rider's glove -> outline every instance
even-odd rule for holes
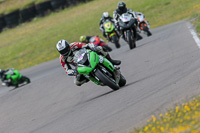
[[[78,72],[74,69],[68,69],[67,72],[68,75],[71,76],[75,76],[77,73]]]
[[[97,50],[98,52],[97,47],[92,47],[91,50],[95,52],[97,52]]]
[[[91,50],[95,52],[97,52],[97,48],[96,45],[92,44],[94,43],[89,43],[88,45]]]

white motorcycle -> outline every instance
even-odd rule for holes
[[[119,23],[120,31],[124,32],[125,38],[125,39],[128,43],[129,44],[129,48],[132,49],[136,47],[136,40],[137,36],[136,27],[136,20],[132,15],[128,13],[126,13],[122,14],[119,18]]]
[[[152,34],[150,31],[150,25],[146,19],[144,15],[144,14],[141,13],[137,15],[138,22],[138,26],[140,30],[141,31],[148,36],[151,36]]]

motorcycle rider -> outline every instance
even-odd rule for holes
[[[77,51],[83,48],[86,48],[98,53],[99,54],[103,55],[105,57],[114,65],[120,65],[121,63],[121,61],[119,60],[115,60],[111,59],[111,58],[107,51],[106,53],[104,50],[101,46],[96,46],[92,43],[88,43],[74,42],[69,44],[66,40],[59,40],[56,46],[57,49],[60,54],[60,62],[63,67],[68,75],[71,76],[75,76],[74,78],[74,82],[77,86],[81,86],[84,83],[90,81],[82,75],[77,73],[76,71],[76,67],[75,69],[72,69],[71,65],[75,67],[74,59],[74,55],[75,55]]]
[[[119,2],[118,3],[117,8],[113,13],[113,17],[115,22],[117,26],[119,31],[120,31],[121,34],[123,39],[125,40],[125,38],[124,31],[121,30],[119,26],[119,18],[123,13],[127,13],[131,14],[133,18],[135,18],[136,21],[135,22],[136,27],[138,23],[136,14],[135,13],[137,12],[133,12],[132,9],[127,8],[125,2],[121,1]],[[136,31],[134,31],[135,33],[136,33]],[[135,35],[137,34],[135,34],[133,34]]]
[[[89,36],[84,35],[80,36],[80,42],[85,43],[89,43],[89,40],[94,36]]]
[[[12,85],[16,87],[17,89],[18,85],[18,82],[19,72],[14,71],[14,69],[12,68],[11,68],[4,70],[0,69],[0,77],[3,83],[1,84],[4,85],[8,86],[8,87]],[[11,75],[9,79],[7,81],[6,77],[6,75],[7,77],[6,72],[10,71]]]
[[[103,34],[104,37],[107,38],[108,41],[110,39],[106,37],[108,36],[106,36],[104,27],[103,23],[107,20],[108,20],[115,24],[115,23],[114,19],[110,16],[108,12],[103,12],[102,16],[99,23],[100,29]]]
[[[99,36],[90,36],[83,35],[81,36],[80,37],[80,42],[85,43],[93,43],[97,46],[101,46],[105,49],[104,50],[109,52],[112,51],[112,47],[111,49]],[[99,41],[94,40],[96,39],[92,39],[90,38],[94,38],[92,37],[97,38],[98,37],[99,39]]]
[[[9,71],[9,70],[13,71],[11,70],[15,70],[13,68],[9,68],[9,69],[4,69],[6,70],[0,69],[0,78],[3,82],[5,74],[5,73]]]

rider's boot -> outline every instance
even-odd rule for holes
[[[74,83],[78,86],[80,86],[85,83],[89,81],[89,80],[82,75],[81,74],[77,74],[75,78],[74,79]]]
[[[16,83],[15,88],[18,88],[20,86],[17,84]]]
[[[121,63],[121,61],[119,60],[115,60],[111,59],[110,55],[108,53],[106,57],[113,65],[120,65]]]

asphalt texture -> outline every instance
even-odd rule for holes
[[[153,35],[149,37],[142,33],[143,39],[136,42],[137,47],[131,51],[125,41],[120,41],[121,45],[121,49],[116,49],[113,44],[108,44],[114,49],[110,54],[113,59],[119,59],[123,62],[120,66],[122,73],[127,80],[127,84],[119,90],[113,91],[108,87],[97,86],[92,82],[86,83],[80,87],[73,84],[73,77],[67,76],[60,64],[58,59],[35,66],[22,71],[20,73],[31,78],[31,83],[15,89],[12,87],[0,87],[0,133],[125,133],[130,131],[145,124],[147,119],[154,115],[158,115],[166,112],[168,108],[172,108],[174,104],[187,101],[192,97],[200,94],[200,50],[193,38],[188,26],[190,23],[186,21],[182,21],[153,29],[151,31]]]

